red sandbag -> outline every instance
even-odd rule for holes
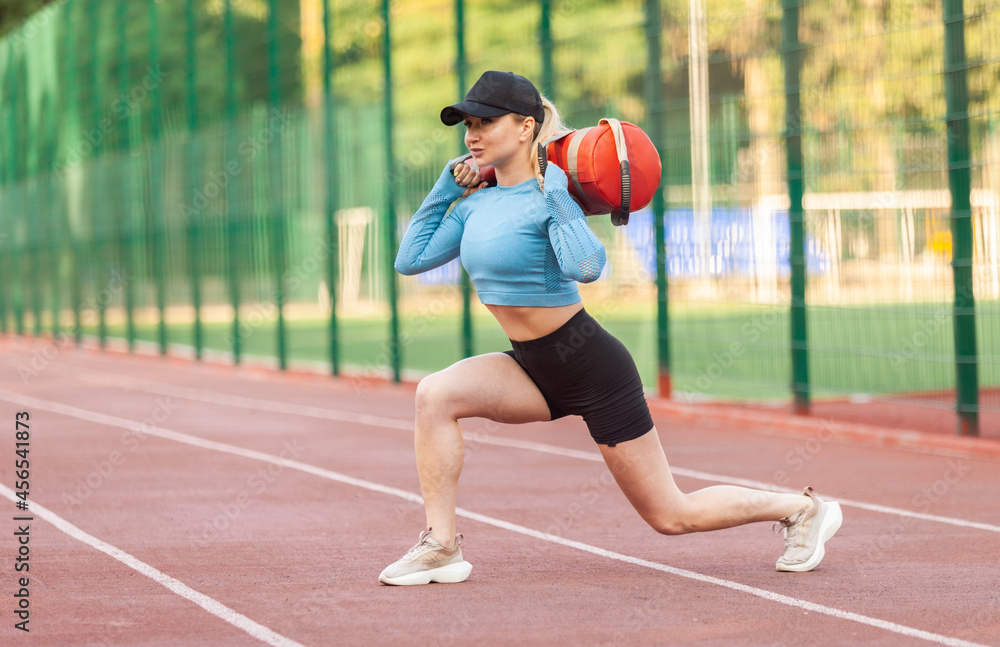
[[[569,191],[586,215],[610,214],[612,222],[617,226],[627,224],[630,213],[648,206],[658,189],[661,178],[661,161],[654,145],[642,129],[630,123],[608,118],[600,120],[598,126],[570,131],[539,145],[539,165],[543,176],[547,162],[555,163],[566,172],[569,180]],[[495,186],[495,171],[491,165],[480,169],[484,181]],[[452,168],[459,162],[469,160],[470,154],[452,161]]]
[[[602,119],[598,126],[571,131],[545,143],[544,154],[540,146],[540,164],[543,174],[545,162],[555,163],[566,172],[569,179],[569,191],[587,215],[610,214],[614,225],[627,224],[630,213],[643,208],[651,202],[661,180],[661,162],[656,148],[642,129],[633,124],[612,119]]]

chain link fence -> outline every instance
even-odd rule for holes
[[[589,221],[610,252],[606,275],[581,290],[588,308],[631,348],[649,389],[687,399],[792,400],[801,411],[817,399],[859,394],[957,410],[963,433],[976,433],[979,413],[1000,411],[1000,63],[1000,12],[984,0],[831,2],[703,0],[524,0],[500,4],[467,0],[397,2],[306,0],[61,0],[51,3],[0,42],[0,323],[3,333],[56,336],[62,343],[149,344],[158,351],[307,364],[336,373],[400,377],[439,369],[465,355],[507,348],[503,333],[476,300],[457,262],[418,277],[397,277],[392,270],[396,241],[446,161],[462,152],[461,133],[441,125],[437,115],[487,69],[514,70],[534,80],[575,128],[612,115],[644,127],[662,152],[662,192],[623,229],[598,216]]]

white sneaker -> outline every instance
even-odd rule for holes
[[[803,493],[814,501],[813,507],[807,511],[803,508],[789,517],[781,519],[775,527],[775,532],[785,532],[785,553],[777,560],[776,571],[805,572],[814,569],[823,559],[825,552],[825,542],[829,541],[840,528],[843,518],[839,503],[824,501],[815,495],[811,487],[807,487]]]
[[[465,581],[471,572],[472,565],[463,560],[461,549],[462,535],[458,534],[453,548],[446,548],[430,536],[433,529],[429,528],[420,534],[420,541],[408,551],[405,556],[383,570],[379,578],[380,582],[391,585],[421,585],[433,582],[446,583],[456,583]]]

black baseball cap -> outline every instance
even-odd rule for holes
[[[483,73],[466,95],[465,101],[444,108],[440,116],[443,123],[450,126],[463,122],[465,114],[481,118],[495,117],[510,113],[533,117],[538,124],[544,122],[544,110],[539,92],[529,80],[522,76],[510,72],[488,71]]]

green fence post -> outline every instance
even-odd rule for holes
[[[233,206],[236,197],[233,182],[227,182],[224,188],[226,209],[225,245],[227,262],[227,279],[231,304],[233,310],[231,330],[233,363],[237,365],[241,363],[242,343],[240,331],[240,293],[237,245],[239,229],[239,214]],[[235,53],[232,8],[232,0],[224,0],[224,31],[226,66],[225,110],[226,120],[225,129],[224,154],[227,161],[235,159],[236,98],[235,93]]]
[[[669,298],[666,265],[665,220],[665,202],[663,190],[661,186],[654,194],[652,206],[654,220],[656,259],[657,311],[657,347],[658,351],[657,388],[660,397],[669,398],[672,392],[670,364],[669,315]],[[661,36],[661,9],[659,0],[646,0],[646,26],[647,59],[645,88],[648,117],[648,133],[662,160],[665,153],[662,124],[663,114],[663,86],[661,60],[662,53]]]
[[[14,193],[17,199],[11,213],[13,222],[17,222],[13,239],[16,245],[15,251],[11,256],[14,268],[13,277],[15,329],[18,336],[23,336],[25,332],[25,283],[24,260],[26,255],[25,248],[27,244],[28,210],[26,202],[26,189],[27,181],[22,168],[19,174],[19,181]]]
[[[284,371],[287,367],[287,344],[284,311],[285,299],[284,280],[286,260],[282,181],[281,182],[282,159],[281,132],[269,133],[267,153],[269,178],[268,203],[268,211],[274,290],[274,299],[277,310],[277,349],[279,368]],[[269,0],[267,29],[268,37],[268,117],[265,121],[267,129],[278,112],[280,104],[278,70],[278,63],[277,0]]]
[[[46,152],[44,162],[39,168],[44,169],[40,199],[38,205],[39,211],[37,221],[41,231],[39,243],[41,248],[38,254],[41,266],[39,273],[39,292],[43,293],[52,286],[51,278],[58,265],[58,257],[55,252],[53,240],[56,234],[52,221],[52,216],[54,209],[56,192],[53,179],[52,168],[52,147],[51,142],[52,132],[46,135],[45,148]],[[58,297],[53,293],[49,292],[48,299],[42,299],[36,321],[37,336],[41,336],[43,332],[42,320],[45,309],[52,313],[51,303]]]
[[[162,168],[163,164],[160,138],[162,117],[162,94],[159,83],[154,83],[151,92],[150,131],[150,206],[149,221],[152,238],[151,260],[156,288],[156,298],[159,315],[158,335],[159,354],[166,355],[168,347],[168,335],[166,317],[167,268],[166,261],[167,248],[166,241],[166,225],[162,205]],[[149,0],[149,10],[150,68],[158,73],[160,66],[159,36],[157,10],[157,0]]]
[[[100,206],[101,191],[99,190],[104,171],[99,161],[103,151],[103,133],[92,141],[90,182],[87,183],[88,206],[90,210],[89,221],[91,225],[90,262],[93,269],[92,275],[95,280],[92,286],[94,301],[98,317],[98,337],[100,349],[105,349],[107,341],[106,301],[103,297],[104,292],[103,283],[106,279],[106,263],[102,241],[104,227],[102,226],[104,210]],[[91,71],[90,88],[91,88],[90,123],[93,130],[102,128],[101,101],[101,81],[100,76],[101,64],[98,45],[99,38],[93,37],[89,39]],[[100,33],[99,18],[99,3],[95,0],[91,0],[88,6],[88,32],[95,36]]]
[[[78,232],[74,232],[69,217],[68,203],[64,214],[68,244],[68,265],[67,270],[70,282],[70,304],[73,311],[73,341],[76,346],[80,346],[82,342],[81,287],[81,253]],[[67,69],[66,80],[67,94],[71,93],[67,112],[80,112],[81,96],[80,72],[77,45],[77,31],[69,14],[80,6],[76,3],[71,3],[65,6],[67,40],[66,53]],[[82,164],[82,159],[77,162]]]
[[[11,241],[13,248],[10,257],[12,267],[11,276],[12,295],[14,314],[14,328],[18,336],[22,336],[24,332],[24,310],[23,297],[24,293],[22,263],[24,252],[25,238],[21,233],[22,229],[21,222],[26,220],[25,215],[27,211],[24,198],[24,174],[19,172],[18,184],[14,188],[13,194],[15,200],[10,211],[12,227]]]
[[[126,321],[126,332],[128,352],[134,352],[136,337],[134,313],[133,267],[135,242],[133,181],[133,165],[131,153],[132,141],[130,123],[126,122],[122,126],[121,157],[122,161],[122,176],[119,189],[123,206],[118,224],[119,256],[123,278],[123,285]],[[129,88],[128,45],[128,0],[119,0],[117,8],[119,37],[118,51],[119,71],[119,88],[120,96],[127,96]]]
[[[185,5],[186,93],[188,124],[188,137],[186,149],[188,161],[185,165],[185,195],[192,196],[195,191],[195,169],[196,165],[195,140],[199,124],[197,96],[196,27],[194,0],[186,0]],[[187,239],[187,256],[193,312],[193,342],[196,360],[202,360],[203,333],[201,315],[201,296],[200,211],[196,209],[185,214]]]
[[[40,220],[45,216],[40,205],[43,198],[41,187],[41,179],[38,172],[40,159],[42,152],[42,116],[38,115],[33,129],[29,129],[29,146],[34,149],[34,155],[28,155],[27,170],[29,181],[27,189],[28,203],[25,211],[27,220],[28,252],[27,266],[29,275],[29,286],[32,315],[32,335],[38,337],[41,333],[41,289],[40,280],[42,266],[40,261],[41,247],[41,235]]]
[[[943,19],[945,30],[945,88],[947,111],[949,186],[952,201],[951,218],[953,257],[954,297],[953,324],[956,368],[956,405],[958,416],[958,431],[960,435],[976,436],[979,432],[978,409],[978,369],[973,272],[973,243],[971,197],[971,157],[965,43],[964,33],[965,21],[963,0],[943,0]]]
[[[4,136],[0,145],[0,156],[5,157],[4,172],[4,181],[6,189],[3,196],[3,212],[14,214],[16,210],[13,204],[17,189],[17,127],[15,123],[16,109],[19,93],[16,86],[16,72],[12,55],[7,58],[7,68],[4,74],[4,86],[0,86],[10,91],[10,96],[4,96],[0,105],[3,115]],[[0,267],[2,267],[2,280],[0,280],[0,331],[4,334],[8,333],[10,324],[9,318],[14,308],[14,292],[16,280],[16,247],[14,217],[0,219],[0,241],[2,248],[0,255]],[[13,42],[7,51],[13,55]]]
[[[25,210],[23,205],[22,188],[19,183],[15,185],[10,193],[11,203],[9,210],[11,217],[8,232],[11,251],[7,256],[11,291],[11,302],[14,319],[14,332],[19,336],[23,335],[23,308],[21,298],[22,292],[21,283],[23,279],[21,269],[21,260],[23,253],[23,242],[19,233],[21,217]]]
[[[0,219],[0,334],[6,334],[5,287],[8,283],[7,276],[7,269],[4,259],[10,253],[10,243],[4,225],[4,219]],[[8,142],[10,138],[10,132],[7,128],[6,105],[6,98],[3,92],[6,69],[0,65],[0,142]],[[0,210],[5,209],[9,194],[7,190],[7,149],[9,145],[0,144]]]
[[[63,186],[54,170],[49,177],[49,208],[46,214],[46,222],[45,226],[48,233],[49,261],[49,277],[51,297],[49,302],[50,314],[50,330],[52,337],[61,343],[60,334],[62,297],[60,277],[62,262],[62,227],[58,220],[60,213],[59,207]],[[55,164],[55,146],[53,145],[52,163]]]
[[[807,271],[805,249],[803,200],[804,185],[801,134],[800,85],[801,45],[799,38],[799,0],[783,0],[782,29],[782,56],[784,65],[786,106],[785,115],[785,141],[789,198],[791,293],[791,344],[793,405],[795,413],[805,415],[809,413],[810,397],[806,300],[805,293]]]
[[[42,313],[47,307],[50,313],[56,309],[51,305],[58,300],[57,294],[51,291],[46,295],[46,289],[51,289],[53,283],[52,278],[57,271],[59,260],[54,243],[57,233],[53,218],[56,206],[56,197],[57,193],[54,169],[57,130],[58,98],[53,96],[45,111],[40,113],[39,122],[45,124],[40,129],[41,137],[38,169],[42,173],[37,222],[42,232],[39,241],[41,248],[38,254],[40,266],[38,273],[38,294],[48,296],[47,301],[43,296],[38,313],[36,324],[38,335],[42,334]],[[49,327],[55,341],[56,318]]]
[[[51,312],[51,332],[57,343],[64,343],[69,339],[62,329],[63,286],[62,276],[64,265],[72,256],[71,248],[72,234],[68,225],[65,175],[67,167],[66,160],[58,159],[59,152],[60,130],[59,119],[68,113],[71,105],[70,98],[73,91],[71,67],[72,59],[73,30],[68,28],[70,6],[62,7],[59,15],[67,34],[65,40],[59,43],[56,50],[57,57],[56,69],[64,80],[60,90],[54,97],[55,117],[54,115],[51,161],[52,208],[48,218],[52,244],[51,274],[50,278],[52,297],[50,304]]]
[[[40,118],[31,123],[30,119],[25,125],[25,146],[21,149],[24,158],[23,205],[25,252],[21,261],[27,275],[22,278],[22,288],[26,293],[24,297],[25,307],[29,309],[32,315],[31,333],[37,337],[40,333],[40,291],[38,281],[40,267],[39,260],[39,241],[40,237],[39,222],[40,212],[38,204],[41,196],[38,174],[39,155],[41,154],[40,137],[41,124]]]
[[[394,154],[393,96],[392,89],[390,0],[383,0],[382,6],[383,32],[384,112],[384,128],[386,176],[392,180],[386,183],[385,232],[386,258],[390,260],[394,258],[396,253],[396,225],[395,200],[396,190]],[[387,284],[390,307],[390,332],[389,355],[394,381],[398,383],[401,379],[401,350],[399,338],[398,279],[395,271],[389,270]]]
[[[12,121],[13,117],[12,101],[3,96],[0,102],[0,130],[3,135],[0,139],[0,171],[0,185],[4,190],[0,195],[0,204],[5,211],[12,196],[13,179],[13,164],[15,143],[13,136],[14,130]],[[0,222],[0,334],[6,334],[8,330],[8,303],[9,295],[8,288],[12,280],[9,262],[13,247],[10,223],[9,219],[3,218]],[[8,58],[8,67],[0,77],[6,82],[10,64]]]
[[[474,335],[472,319],[471,279],[463,266],[460,271],[461,280],[460,287],[462,299],[462,333],[461,350],[463,357],[471,357],[474,353]],[[465,50],[465,35],[464,0],[455,0],[456,32],[456,71],[459,97],[464,97],[467,91],[467,70]],[[464,136],[463,131],[458,130],[458,149],[460,154],[465,153]]]
[[[41,180],[36,169],[32,173],[31,184],[32,190],[30,194],[28,210],[27,208],[29,233],[29,256],[27,264],[30,275],[32,318],[32,335],[38,338],[42,333],[41,323],[42,302],[41,275],[42,268],[40,262],[42,249],[41,240],[41,221],[44,216],[44,211],[41,206],[44,197],[41,186]],[[35,130],[35,144],[39,145],[39,129]]]
[[[74,234],[70,225],[67,229],[70,250],[69,257],[70,261],[68,269],[71,283],[71,304],[73,312],[73,334],[74,344],[79,347],[82,343],[82,311],[81,261],[82,253],[78,234]]]
[[[25,181],[24,156],[19,153],[24,150],[24,143],[25,124],[18,119],[22,114],[26,114],[26,68],[22,65],[14,67],[15,90],[11,99],[13,106],[11,125],[11,139],[15,153],[12,158],[14,185],[13,195],[15,202],[10,211],[12,225],[10,235],[12,250],[10,255],[11,271],[12,304],[14,313],[14,323],[16,334],[20,336],[24,334],[24,282],[22,261],[24,254],[24,238],[21,234],[21,228],[18,224],[27,212],[24,193]]]
[[[50,315],[50,332],[56,343],[60,343],[61,307],[62,301],[61,297],[60,276],[62,261],[61,233],[63,228],[58,221],[60,200],[63,189],[56,158],[58,130],[55,120],[57,115],[62,114],[61,106],[64,101],[61,92],[59,96],[55,98],[55,106],[52,126],[53,130],[49,146],[50,150],[48,157],[49,167],[48,193],[49,207],[46,211],[45,227],[48,234],[48,253],[49,278],[51,297],[49,301]]]
[[[339,270],[339,236],[335,217],[339,201],[339,188],[336,161],[336,142],[335,117],[332,88],[334,70],[331,45],[333,33],[332,21],[333,15],[330,9],[330,0],[323,0],[324,41],[323,58],[324,148],[324,162],[326,177],[325,212],[327,257],[326,268],[327,294],[331,311],[329,321],[329,357],[332,374],[337,377],[340,373],[338,321],[337,315]]]
[[[47,310],[46,288],[50,286],[49,276],[52,271],[54,257],[51,244],[52,230],[50,219],[53,192],[51,178],[51,161],[49,157],[49,133],[42,134],[40,127],[39,158],[39,171],[37,195],[35,204],[36,216],[33,221],[37,229],[36,237],[37,245],[36,251],[35,280],[36,311],[35,316],[35,336],[40,337],[44,332],[43,321],[44,314]]]
[[[551,0],[541,0],[541,12],[539,28],[539,37],[542,59],[542,94],[554,102],[556,94],[553,53],[554,47],[551,28]]]

